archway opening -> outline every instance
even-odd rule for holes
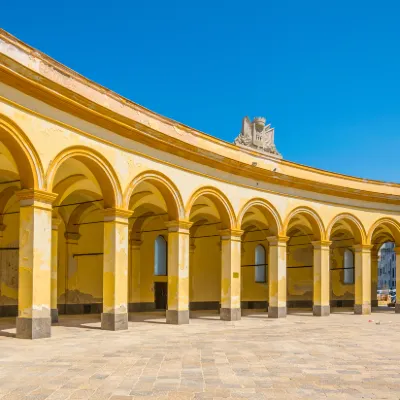
[[[346,309],[354,307],[355,299],[355,253],[354,246],[362,244],[363,240],[361,231],[356,220],[349,216],[344,215],[337,218],[332,225],[329,234],[329,239],[332,243],[330,247],[330,303],[332,308],[337,309]]]
[[[193,224],[190,230],[189,280],[189,295],[190,311],[196,311],[219,312],[221,305],[221,270],[222,266],[221,259],[221,230],[231,229],[231,217],[222,197],[210,192],[205,192],[196,197],[192,204],[189,213],[189,219]]]
[[[129,208],[133,213],[129,220],[129,239],[130,243],[129,250],[129,274],[128,297],[130,312],[138,312],[161,311],[163,318],[168,307],[168,229],[166,223],[169,221],[179,219],[179,207],[175,200],[175,195],[169,187],[158,179],[153,177],[148,177],[137,182],[132,189],[128,202]]]
[[[248,310],[268,310],[269,286],[269,274],[268,263],[269,243],[267,237],[275,236],[279,233],[278,223],[270,210],[263,204],[256,201],[248,204],[243,211],[240,223],[240,229],[244,232],[242,236],[241,259],[241,305],[244,313]]]
[[[370,240],[372,245],[371,264],[371,307],[379,307],[374,310],[386,309],[389,307],[395,307],[397,303],[397,287],[396,283],[397,275],[397,252],[400,242],[400,227],[396,222],[389,220],[378,222],[373,228]],[[400,313],[400,309],[398,306],[396,311]]]
[[[57,276],[57,307],[59,314],[100,314],[103,309],[103,265],[104,243],[104,208],[115,206],[115,195],[110,181],[100,165],[95,164],[95,161],[85,159],[81,156],[76,157],[72,156],[65,159],[58,165],[51,182],[51,190],[59,195],[53,205],[53,219],[61,221],[58,227]]]
[[[314,260],[314,249],[313,242],[321,241],[323,233],[323,228],[318,216],[307,210],[296,210],[290,217],[287,224],[286,236],[290,237],[287,243],[287,308],[292,310],[293,313],[297,310],[305,310],[310,311],[313,309],[314,297],[314,270],[313,266]]]

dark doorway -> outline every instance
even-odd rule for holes
[[[155,295],[155,308],[158,310],[166,310],[167,308],[167,282],[156,282],[154,283]]]

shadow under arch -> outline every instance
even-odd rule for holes
[[[124,207],[128,210],[130,199],[136,187],[138,187],[141,183],[146,182],[153,184],[162,195],[166,204],[171,219],[179,220],[184,218],[184,208],[181,195],[175,184],[165,175],[157,171],[149,170],[150,171],[145,171],[139,174],[131,181],[124,193],[123,202]]]
[[[387,239],[392,239],[396,246],[400,246],[400,224],[396,220],[389,218],[381,218],[374,223],[371,227],[368,232],[367,239],[367,244],[374,244],[374,236],[377,232],[378,229],[382,227],[386,229],[385,233],[384,231],[385,236],[388,236]]]
[[[363,245],[367,244],[367,237],[365,229],[363,225],[359,219],[355,216],[349,213],[342,213],[335,216],[328,225],[325,237],[330,240],[333,228],[335,224],[342,221],[347,222],[353,234],[357,244],[363,244]]]
[[[305,206],[299,206],[294,209],[289,213],[284,222],[282,232],[282,236],[287,236],[288,234],[289,226],[294,217],[299,215],[304,216],[310,225],[314,234],[314,240],[325,240],[326,236],[325,235],[325,228],[323,222],[321,218],[316,211],[309,207]]]
[[[4,115],[0,113],[0,140],[7,148],[13,157],[17,167],[21,182],[21,189],[44,189],[44,170],[39,155],[31,142],[27,136],[17,124]]]
[[[220,216],[222,224],[224,229],[232,229],[237,226],[235,213],[233,208],[230,202],[223,192],[218,189],[211,186],[204,186],[206,187],[201,187],[194,192],[190,197],[185,208],[185,219],[190,220],[190,216],[194,202],[202,196],[209,198],[212,200],[216,207]]]
[[[72,158],[82,162],[93,174],[96,178],[101,188],[103,195],[105,208],[118,208],[122,206],[122,193],[120,184],[116,173],[107,159],[95,150],[82,146],[74,146],[63,150],[53,159],[48,168],[46,175],[47,190],[52,191],[54,183],[54,179],[57,172],[63,163]]]
[[[282,221],[280,215],[276,209],[271,203],[264,199],[260,198],[255,198],[249,200],[242,208],[239,212],[237,220],[237,224],[236,228],[241,230],[241,228],[245,214],[253,207],[258,208],[265,216],[268,222],[270,229],[273,234],[277,234],[282,231]]]

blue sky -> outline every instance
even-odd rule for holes
[[[19,38],[87,77],[152,110],[230,142],[239,134],[242,116],[265,116],[275,129],[276,144],[285,159],[323,169],[366,178],[400,182],[400,2],[388,0],[379,2],[366,0],[305,1],[208,1],[79,1],[72,0],[64,3],[51,1],[8,1],[1,5],[0,26]]]

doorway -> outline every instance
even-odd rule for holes
[[[166,282],[155,282],[154,284],[155,300],[155,306],[156,310],[166,310],[167,308],[167,293],[168,283]]]

